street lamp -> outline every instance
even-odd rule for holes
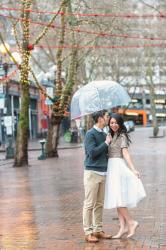
[[[5,103],[6,109],[6,114],[4,117],[4,124],[6,128],[6,134],[5,132],[6,140],[6,159],[10,159],[14,157],[13,139],[12,126],[13,120],[12,122],[12,117],[10,107],[9,90],[9,83],[7,78],[9,69],[10,68],[12,64],[7,62],[8,61],[3,62],[2,57],[0,62],[2,66],[4,73],[4,75],[6,79],[6,84],[5,99],[6,105]],[[10,48],[9,45],[5,43],[5,47],[2,43],[0,46],[0,51],[5,59],[7,52]],[[7,51],[6,49],[7,47]]]

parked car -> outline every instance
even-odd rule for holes
[[[135,125],[133,121],[131,120],[127,121],[125,121],[124,124],[126,126],[127,130],[127,132],[130,132],[135,130]]]

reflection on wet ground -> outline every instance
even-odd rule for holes
[[[31,152],[30,157],[30,162],[31,166],[28,168],[13,168],[10,163],[0,167],[0,195],[1,199],[0,214],[1,221],[0,226],[0,250],[33,250],[37,249],[60,250],[118,250],[122,249],[131,250],[139,249],[166,250],[166,173],[165,168],[166,156],[163,152],[166,142],[166,138],[154,139],[149,137],[147,131],[139,130],[131,134],[133,140],[131,152],[138,168],[140,169],[147,194],[147,198],[139,204],[139,206],[131,211],[134,217],[139,221],[140,225],[135,236],[129,240],[124,238],[120,240],[103,240],[95,244],[85,243],[82,227],[83,184],[82,178],[83,174],[83,161],[84,157],[82,148],[69,149],[60,151],[60,158],[56,159],[50,159],[43,161],[38,161],[36,152]],[[108,233],[115,234],[118,229],[118,223],[116,210],[106,210],[104,213],[104,230]]]

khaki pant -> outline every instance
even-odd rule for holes
[[[106,177],[101,175],[97,174],[90,170],[85,170],[84,175],[84,181],[85,197],[83,211],[83,224],[85,235],[86,235],[90,234],[94,232],[98,232],[102,231],[102,221],[103,207],[104,199],[105,185],[105,181]]]

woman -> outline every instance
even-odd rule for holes
[[[108,171],[106,180],[105,193],[105,199],[104,206],[106,209],[117,208],[118,215],[120,224],[120,228],[117,234],[111,238],[115,239],[120,238],[127,232],[127,239],[133,236],[139,224],[131,216],[128,211],[128,207],[136,207],[137,203],[146,196],[144,188],[140,179],[140,174],[136,169],[131,159],[128,149],[128,147],[131,141],[127,133],[127,130],[124,124],[123,118],[118,114],[112,114],[109,122],[109,126],[110,132],[112,136],[112,140],[108,150],[109,154],[108,167],[107,171]]]

